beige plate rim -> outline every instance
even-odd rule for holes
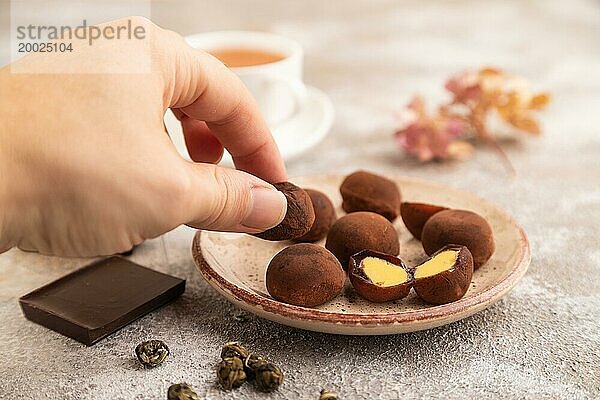
[[[450,323],[471,315],[485,308],[499,300],[513,288],[526,272],[530,262],[531,253],[528,238],[522,227],[507,213],[488,201],[465,191],[431,181],[400,176],[396,176],[391,179],[408,181],[417,184],[435,185],[458,194],[468,194],[505,217],[508,222],[518,231],[520,239],[519,254],[512,269],[503,280],[472,297],[462,299],[452,303],[409,312],[389,313],[340,313],[291,305],[249,291],[228,280],[213,269],[205,259],[201,246],[202,231],[196,232],[192,244],[192,254],[198,270],[208,283],[220,293],[230,300],[234,300],[249,311],[257,312],[256,308],[260,309],[259,315],[269,319],[269,314],[274,314],[273,319],[280,323],[284,319],[294,319],[308,323],[312,322],[339,325],[359,326],[413,324],[419,325],[405,331],[425,329]],[[314,178],[337,177],[339,175],[320,175]],[[326,331],[315,326],[313,330]],[[306,329],[311,329],[310,325],[302,325]],[[306,179],[311,177],[300,177]]]

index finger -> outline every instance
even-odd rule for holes
[[[188,47],[187,56],[179,57],[174,88],[176,103],[172,105],[178,108],[190,118],[205,121],[210,130],[231,154],[236,168],[250,173],[270,182],[281,182],[287,180],[287,175],[282,157],[267,125],[262,116],[254,99],[239,78],[219,61],[206,53]],[[195,85],[195,88],[186,87],[187,84]]]

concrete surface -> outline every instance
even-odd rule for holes
[[[342,399],[560,399],[600,399],[600,253],[597,228],[600,218],[600,4],[596,1],[446,1],[297,1],[204,1],[187,5],[182,1],[152,3],[155,22],[185,34],[212,29],[239,28],[270,30],[294,37],[306,46],[306,81],[330,93],[338,114],[331,134],[316,150],[288,166],[292,175],[351,171],[362,168],[435,180],[472,191],[508,210],[523,225],[531,240],[533,259],[528,274],[510,295],[499,303],[469,319],[426,332],[384,337],[343,337],[295,330],[240,313],[206,285],[196,272],[188,249],[193,232],[185,227],[142,245],[133,256],[134,261],[188,279],[187,291],[180,300],[140,320],[89,349],[23,319],[16,298],[83,265],[90,260],[66,260],[13,251],[0,256],[0,399],[165,399],[168,385],[185,380],[196,387],[202,399],[317,399],[321,388],[336,390]],[[550,90],[555,99],[543,118],[545,133],[541,138],[504,139],[503,144],[518,173],[514,179],[507,175],[495,153],[481,148],[471,161],[421,165],[403,156],[392,142],[393,114],[418,90],[432,102],[442,101],[444,77],[463,68],[490,64],[499,66],[533,80],[536,88]],[[248,386],[226,394],[215,385],[214,369],[221,343],[237,338],[276,361],[285,370],[286,382],[276,394],[263,395]],[[133,358],[134,345],[146,338],[163,338],[172,349],[172,357],[162,367],[143,371]]]

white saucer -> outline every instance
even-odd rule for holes
[[[294,116],[271,130],[284,160],[289,161],[301,155],[323,140],[331,128],[334,117],[334,110],[330,98],[323,92],[316,88],[307,86],[307,95],[302,105]],[[178,151],[184,158],[189,159],[182,132],[181,125],[169,109],[164,119],[167,130]],[[231,156],[226,152],[219,164],[227,166],[233,166]]]

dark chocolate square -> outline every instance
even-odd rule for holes
[[[152,270],[117,256],[113,256],[90,264],[40,288],[20,298],[19,303],[26,318],[37,323],[89,346],[146,314],[180,296],[185,291],[185,280]]]

